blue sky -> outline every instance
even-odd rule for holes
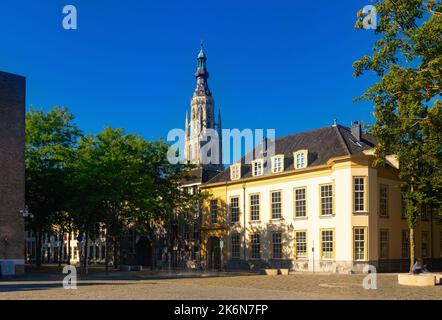
[[[370,104],[353,102],[375,79],[370,75],[357,79],[352,77],[352,62],[364,54],[369,53],[374,39],[373,31],[353,30],[357,11],[371,2],[369,0],[311,1],[188,0],[150,1],[84,0],[69,1],[51,0],[2,0],[0,6],[0,33],[1,37],[0,70],[27,76],[27,105],[48,110],[56,105],[68,107],[76,116],[76,122],[87,133],[98,133],[106,125],[125,128],[127,132],[140,134],[148,140],[166,136],[170,129],[184,127],[184,119],[195,85],[194,75],[200,40],[204,39],[210,75],[209,84],[214,95],[216,106],[222,109],[224,128],[274,128],[279,136],[330,125],[335,117],[342,125],[349,125],[352,120],[362,119],[367,123],[372,121]],[[62,8],[69,3],[78,8],[78,31],[62,29]]]

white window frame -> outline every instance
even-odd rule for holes
[[[355,262],[356,261],[366,261],[367,239],[367,228],[365,227],[354,227],[353,236],[353,244],[354,251],[353,253]]]
[[[254,193],[256,194],[251,194],[249,195],[250,203],[250,221],[256,222],[254,221],[260,221],[260,203],[261,205],[260,193]]]
[[[284,171],[284,155],[276,155],[271,158],[272,173],[279,173]],[[279,164],[277,167],[276,164],[276,160],[279,160]]]
[[[237,180],[241,179],[241,165],[239,164],[232,164],[230,168],[230,176],[231,180]]]
[[[293,156],[294,160],[294,167],[296,170],[299,169],[303,169],[308,167],[308,150],[301,150],[294,152]],[[302,157],[303,160],[300,164],[298,161],[298,157]]]
[[[353,209],[355,213],[357,213],[366,212],[367,208],[366,209],[367,186],[366,177],[362,176],[354,176],[353,179]],[[361,195],[362,197],[362,203],[358,202],[358,200],[360,201],[361,199]],[[360,184],[360,181],[362,181],[362,184]],[[360,207],[362,204],[362,208]]]
[[[308,258],[308,244],[307,231],[305,230],[299,230],[295,232],[295,247],[296,259],[304,259]],[[299,250],[300,247],[304,248],[302,249],[304,250]],[[303,241],[298,241],[301,240]]]
[[[264,171],[264,160],[262,159],[258,159],[253,161],[252,162],[252,175],[255,176],[259,176],[263,175]]]

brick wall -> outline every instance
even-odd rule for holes
[[[24,258],[24,219],[20,211],[24,209],[25,205],[25,169],[24,165],[25,121],[25,109],[26,81],[24,77],[3,72],[0,72],[0,260],[2,263],[3,275],[10,266],[11,260],[16,265],[11,268],[22,270],[21,264]]]

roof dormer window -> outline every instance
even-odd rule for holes
[[[272,173],[279,173],[284,171],[284,155],[277,155],[272,157],[272,162],[271,160],[272,166]]]
[[[263,159],[259,159],[252,162],[253,173],[253,176],[258,176],[263,175],[263,171],[264,163]]]
[[[295,169],[302,169],[307,167],[308,165],[308,151],[306,150],[301,150],[294,153],[294,163]]]
[[[230,174],[231,180],[239,180],[241,177],[241,165],[239,164],[232,164],[230,168]]]

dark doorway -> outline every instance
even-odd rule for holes
[[[217,237],[210,237],[208,243],[208,265],[209,269],[220,270],[221,268],[221,256],[220,239]]]
[[[139,265],[146,266],[151,266],[152,252],[151,243],[147,237],[143,236],[142,235],[136,244],[135,248],[137,260]]]

